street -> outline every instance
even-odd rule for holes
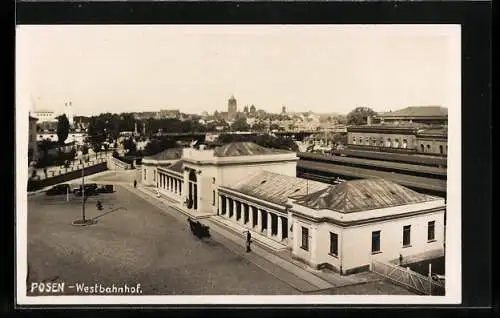
[[[81,218],[81,199],[70,195],[70,200],[66,203],[66,195],[48,196],[42,193],[28,198],[28,261],[30,269],[30,281],[48,281],[72,283],[101,284],[113,284],[126,283],[130,285],[142,284],[143,294],[298,294],[296,290],[243,258],[234,254],[215,241],[203,242],[193,236],[187,225],[163,213],[157,208],[120,186],[115,186],[116,192],[89,198],[86,204],[86,217],[97,219],[97,224],[85,227],[72,226],[72,221]],[[103,211],[98,211],[96,207],[97,197],[103,203]]]

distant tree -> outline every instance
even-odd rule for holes
[[[68,119],[65,114],[63,114],[57,117],[57,127],[56,132],[58,137],[58,141],[60,145],[64,145],[67,138],[69,134],[70,126],[69,120]]]
[[[134,154],[136,151],[137,150],[136,145],[133,139],[131,138],[125,138],[122,143],[124,149],[127,150],[127,153],[132,154]]]
[[[245,118],[238,118],[231,126],[231,130],[234,131],[247,131],[251,128],[250,127],[247,123]]]
[[[347,133],[335,133],[334,135],[333,133],[332,139],[333,143],[337,145],[346,145],[347,143]]]
[[[349,113],[347,115],[347,124],[350,125],[362,125],[367,124],[367,117],[370,116],[376,115],[376,112],[371,109],[372,108],[364,107],[357,107]]]
[[[85,144],[81,146],[80,150],[81,150],[83,155],[84,155],[88,154],[89,148],[86,144]]]
[[[271,124],[270,126],[270,130],[280,130],[280,126],[277,124]]]
[[[267,129],[267,125],[264,123],[262,122],[258,122],[256,123],[252,126],[252,130],[257,131],[263,131]]]

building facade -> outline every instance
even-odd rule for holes
[[[29,127],[28,148],[28,162],[36,161],[38,157],[37,136],[37,118],[33,117],[30,114],[29,119]]]
[[[445,204],[444,199],[422,194],[383,179],[362,179],[364,180],[347,181],[314,193],[290,200],[290,218],[293,228],[292,256],[316,268],[326,267],[345,275],[368,270],[372,259],[389,262],[419,258],[423,259],[444,255],[444,226]]]
[[[143,159],[141,183],[157,191],[158,195],[168,197],[177,207],[193,217],[210,217],[239,232],[250,231],[255,242],[276,251],[289,251],[293,257],[315,268],[328,267],[345,275],[366,269],[372,257],[388,261],[398,259],[400,254],[403,258],[435,256],[443,251],[445,203],[443,199],[421,194],[386,180],[374,179],[347,181],[334,185],[296,177],[297,155],[292,152],[264,148],[250,142],[237,142],[207,150],[202,144],[199,149],[189,148],[168,151]]]
[[[380,125],[366,125],[364,126],[351,126],[347,128],[348,147],[362,149],[380,151],[390,151],[447,156],[447,128],[426,128]]]
[[[56,122],[57,120],[57,116],[55,112],[51,111],[42,110],[40,111],[35,111],[31,113],[31,116],[37,119],[39,123],[48,122]]]

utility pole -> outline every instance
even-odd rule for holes
[[[84,223],[86,222],[85,215],[85,191],[84,184],[85,186],[84,179],[84,170],[85,160],[83,157],[82,164],[82,219]]]

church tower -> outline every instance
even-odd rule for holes
[[[72,102],[70,101],[65,103],[65,107],[64,112],[69,121],[70,127],[73,127],[74,123],[74,116],[72,108]]]
[[[237,114],[237,102],[234,96],[234,94],[228,101],[228,119],[231,120],[235,119]]]

